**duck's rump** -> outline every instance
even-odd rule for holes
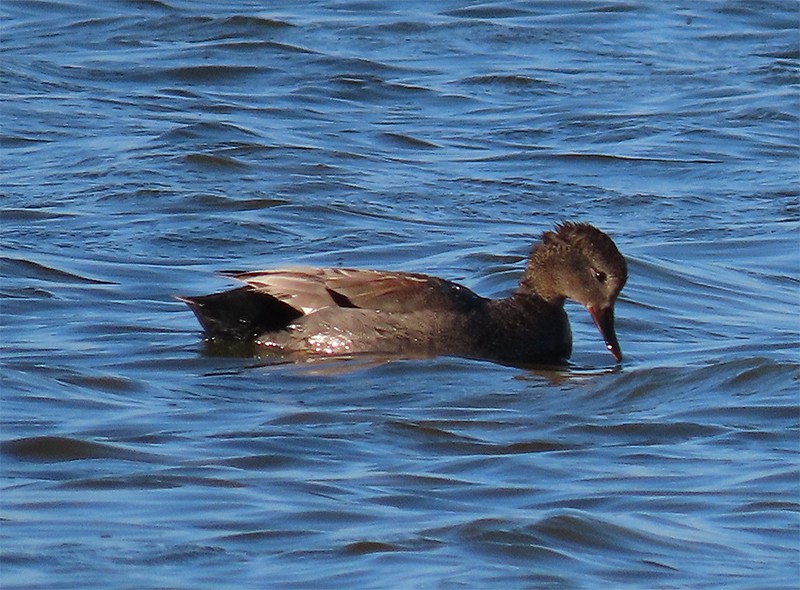
[[[298,318],[303,316],[302,312],[269,295],[246,286],[224,292],[201,296],[185,297],[178,298],[189,306],[203,329],[207,339],[252,341],[265,332],[281,330]]]

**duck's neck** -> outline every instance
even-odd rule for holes
[[[571,332],[567,315],[563,307],[563,301],[559,304],[548,302],[535,293],[524,292],[520,289],[508,298],[495,300],[488,300],[483,310],[488,321],[481,321],[475,332],[477,340],[486,351],[487,358],[502,358],[516,362],[558,362],[569,357],[572,345]]]
[[[560,286],[557,271],[563,266],[561,258],[553,251],[547,248],[542,244],[538,244],[533,250],[529,258],[518,288],[516,293],[522,295],[531,295],[536,296],[554,305],[563,305],[566,298]]]

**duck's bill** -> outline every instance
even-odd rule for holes
[[[614,308],[610,307],[601,309],[596,309],[589,307],[588,310],[601,335],[607,347],[618,363],[622,360],[623,356],[616,335],[614,325]]]

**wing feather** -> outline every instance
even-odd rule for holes
[[[258,291],[269,295],[293,307],[304,314],[309,314],[327,307],[354,307],[399,313],[406,313],[428,309],[445,310],[462,310],[484,300],[468,289],[452,282],[422,274],[339,268],[295,267],[291,268],[231,273],[227,274]]]

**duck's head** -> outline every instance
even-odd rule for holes
[[[562,304],[566,297],[580,303],[586,307],[603,338],[608,349],[618,362],[622,360],[622,353],[615,333],[614,322],[614,304],[627,279],[627,264],[614,243],[606,234],[589,224],[565,222],[556,227],[555,231],[544,232],[540,243],[534,247],[520,285],[521,292],[532,292],[553,303]]]

